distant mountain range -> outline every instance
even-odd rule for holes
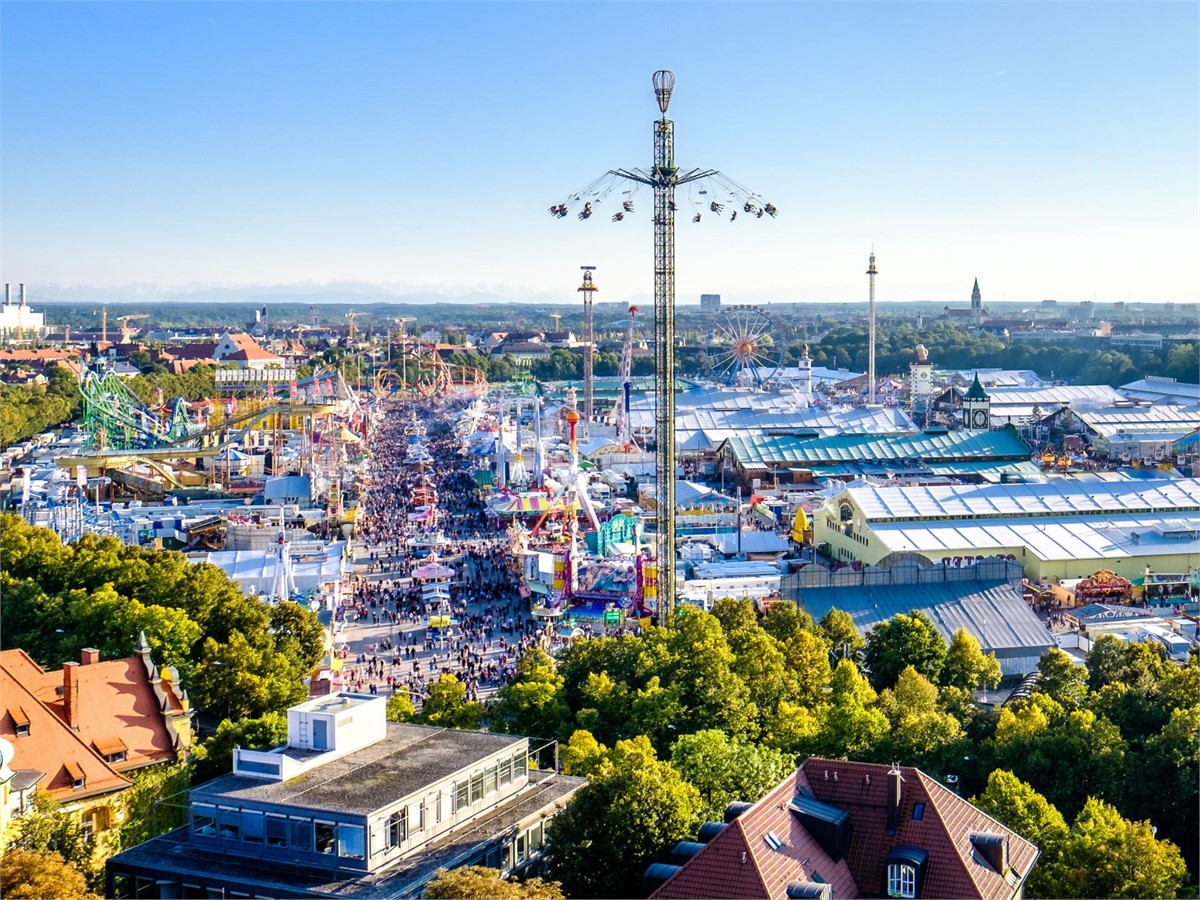
[[[302,284],[242,285],[204,284],[175,288],[143,283],[104,287],[73,285],[27,285],[28,301],[33,304],[102,302],[107,303],[252,303],[275,304],[289,303],[332,304],[420,304],[443,303],[473,305],[517,303],[561,303],[573,298],[547,293],[532,293],[500,288],[496,291],[465,290],[461,293],[432,291],[409,285],[384,285],[361,282],[335,282],[326,284]]]

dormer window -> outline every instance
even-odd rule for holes
[[[78,763],[72,762],[65,763],[65,768],[72,783],[73,789],[81,789],[86,788],[86,775]]]
[[[9,714],[12,718],[14,723],[14,729],[17,737],[30,735],[30,720],[28,716],[21,707],[17,707],[9,709]]]
[[[888,898],[916,898],[916,867],[902,863],[893,863],[888,865]]]
[[[908,900],[920,897],[928,854],[925,850],[915,846],[899,845],[891,849],[885,861],[887,894],[888,898],[901,898]]]

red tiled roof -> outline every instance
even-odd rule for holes
[[[89,747],[122,742],[126,753],[125,760],[112,764],[117,770],[124,771],[177,758],[174,744],[141,657],[134,656],[123,659],[75,666],[78,703],[77,735]],[[63,697],[57,692],[63,685],[63,670],[45,672],[22,649],[0,651],[0,667],[22,683],[39,701],[66,725],[67,718]],[[181,706],[172,693],[168,692],[170,712],[181,712]],[[99,750],[100,755],[118,751]]]
[[[248,361],[251,360],[270,360],[282,362],[282,358],[257,346],[243,348],[224,356],[222,360]]]
[[[702,850],[651,895],[656,900],[717,897],[784,899],[789,882],[821,880],[829,884],[836,898],[886,896],[886,863],[889,852],[900,844],[920,847],[928,854],[920,895],[925,898],[982,898],[1008,900],[1015,895],[1038,857],[1037,848],[917,769],[901,766],[902,796],[899,823],[894,835],[887,832],[888,766],[812,758],[719,833]],[[850,818],[850,845],[847,857],[835,864],[787,804],[799,792],[847,813]],[[1010,873],[1007,877],[993,870],[973,848],[970,835],[983,832],[1007,836]],[[925,811],[920,821],[912,819],[915,805],[923,802]],[[779,842],[776,850],[766,839],[768,833]]]
[[[927,898],[1011,898],[1020,882],[1009,882],[975,855],[969,837],[974,832],[991,832],[1009,836],[1009,863],[1022,881],[1038,858],[1037,848],[922,772],[912,767],[901,767],[902,795],[899,824],[895,834],[886,833],[889,766],[883,765],[811,758],[802,765],[817,800],[847,811],[851,816],[852,836],[848,862],[861,891],[867,896],[886,895],[885,859],[893,846],[912,845],[926,850],[929,856],[921,894]],[[915,804],[926,804],[922,820],[913,821]]]
[[[803,770],[797,770],[752,807],[727,826],[678,872],[650,896],[656,900],[688,900],[692,898],[765,898],[785,900],[788,883],[820,879],[831,885],[834,896],[842,900],[861,896],[845,860],[835,863],[786,806],[797,792],[809,789]],[[767,841],[768,832],[779,839],[780,847],[776,851]]]
[[[169,346],[163,349],[164,354],[175,360],[211,360],[218,345],[214,342],[200,342],[174,346]]]
[[[69,800],[122,790],[132,784],[110,767],[94,750],[69,728],[6,668],[0,665],[0,692],[6,707],[0,722],[0,735],[14,744],[15,752],[11,768],[18,770],[33,770],[45,772],[46,778],[39,783],[39,789],[55,800]],[[28,719],[28,734],[17,735],[15,712]],[[85,786],[77,789],[73,784],[81,777],[85,779]]]

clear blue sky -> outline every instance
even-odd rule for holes
[[[596,264],[602,300],[647,297],[652,291],[651,227],[646,202],[629,222],[553,220],[545,209],[611,167],[649,165],[655,107],[649,76],[659,67],[674,69],[677,162],[719,168],[780,207],[779,219],[678,225],[679,300],[717,291],[730,301],[864,299],[866,258],[873,243],[879,256],[879,297],[966,302],[977,275],[987,300],[1196,300],[1200,295],[1200,207],[1197,3],[513,3],[2,3],[2,280],[40,285],[330,282],[352,280],[449,290],[486,289],[574,298],[579,264]]]

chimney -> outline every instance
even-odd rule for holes
[[[25,283],[19,283],[19,289],[20,307],[26,307],[25,287]]]
[[[888,773],[888,796],[886,826],[887,833],[895,834],[899,826],[902,797],[902,777],[898,764],[894,764]]]
[[[5,296],[4,305],[7,306],[11,305],[11,287],[10,283],[5,283]]]
[[[100,651],[93,648],[83,648],[81,652],[81,665],[85,666],[97,664],[100,660]]]
[[[74,662],[65,662],[63,668],[63,708],[66,724],[75,731],[79,730],[79,689],[78,670],[79,664]]]

